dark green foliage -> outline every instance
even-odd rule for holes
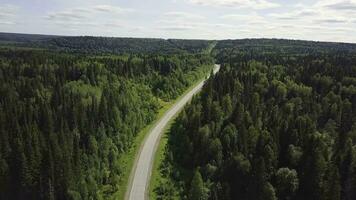
[[[129,54],[133,53],[142,54],[165,54],[188,53],[196,53],[209,52],[215,43],[214,41],[200,40],[184,40],[170,39],[166,40],[164,39],[142,38],[126,38],[104,37],[79,36],[75,37],[27,34],[5,33],[0,33],[0,44],[21,47],[27,47],[34,48],[38,47],[46,49],[54,49],[67,52],[78,52],[88,54],[121,54],[125,53]]]
[[[280,168],[276,173],[275,177],[276,183],[277,192],[279,199],[292,199],[292,198],[295,194],[299,186],[299,182],[296,170],[291,170],[288,168]]]
[[[189,195],[189,199],[194,200],[206,200],[208,196],[206,189],[203,182],[202,177],[199,171],[197,169],[194,174],[193,178],[191,182]]]
[[[350,53],[356,53],[356,44],[348,43],[319,42],[295,40],[277,39],[242,39],[240,40],[223,40],[218,42],[213,52],[216,56],[217,60],[221,63],[234,63],[236,60],[233,58],[238,58],[239,62],[247,62],[250,60],[255,60],[263,62],[267,62],[275,64],[281,64],[281,60],[277,57],[283,56],[281,57],[289,59],[295,59],[294,56],[304,56],[326,54],[333,54],[336,56],[346,55]]]
[[[119,158],[130,147],[135,136],[144,127],[154,120],[162,100],[169,101],[173,100],[195,81],[207,74],[211,68],[213,60],[207,55],[199,54],[183,54],[160,56],[149,55],[111,56],[91,56],[79,54],[70,54],[40,50],[12,50],[0,49],[0,199],[109,199],[117,190],[118,183],[122,177]]]
[[[355,179],[356,147],[355,133],[356,113],[356,58],[353,50],[353,45],[325,43],[292,42],[273,40],[249,40],[231,42],[227,41],[219,42],[215,50],[222,64],[220,72],[208,80],[202,91],[180,115],[172,127],[168,143],[167,155],[171,155],[167,161],[175,173],[171,173],[172,181],[184,182],[181,196],[183,200],[191,191],[193,186],[189,181],[195,176],[192,172],[199,168],[205,185],[210,192],[208,199],[219,199],[228,200],[241,199],[320,200],[335,199],[350,200],[355,198],[356,178]]]

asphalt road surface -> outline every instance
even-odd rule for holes
[[[142,145],[138,154],[138,158],[135,159],[134,169],[131,173],[129,184],[127,190],[125,197],[126,200],[143,200],[148,199],[148,189],[155,153],[160,139],[165,127],[168,123],[174,116],[177,113],[190,101],[192,97],[200,91],[204,84],[204,81],[202,81],[171,107],[164,115],[154,126],[150,131],[147,136]],[[215,65],[214,70],[214,74],[218,72],[220,68],[220,65]]]

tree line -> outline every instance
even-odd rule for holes
[[[210,50],[215,43],[214,41],[202,40],[165,39],[155,38],[130,38],[108,37],[78,36],[69,36],[47,35],[30,34],[8,33],[0,33],[0,45],[2,46],[34,48],[40,48],[50,50],[54,50],[65,52],[78,53],[82,53],[94,55],[103,54],[107,55],[114,54],[154,54],[161,55],[185,53],[189,53],[198,54]]]

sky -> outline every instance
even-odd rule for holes
[[[230,39],[253,38],[277,38],[343,42],[349,42],[356,43],[356,0],[0,0],[0,32],[32,33],[58,35],[75,35],[126,37],[173,38],[186,39]]]

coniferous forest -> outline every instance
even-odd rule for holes
[[[214,62],[221,64],[221,70],[206,81],[202,91],[182,111],[171,126],[159,173],[164,177],[155,191],[157,199],[218,200],[356,200],[356,44],[330,43],[290,40],[260,39],[210,41],[88,37],[70,37],[0,33],[0,199],[66,200],[113,199],[124,176],[120,158],[128,152],[138,133],[154,121],[163,105],[175,100],[191,86],[210,72]]]
[[[160,172],[164,178],[155,190],[158,199],[221,200],[249,199],[262,200],[356,200],[356,55],[353,48],[349,48],[346,44],[321,44],[306,42],[275,40],[246,40],[244,41],[220,41],[214,50],[217,60],[222,64],[220,72],[207,81],[202,92],[183,110],[169,131],[164,161],[160,167]]]
[[[89,55],[84,52],[72,53],[42,49],[5,47],[0,49],[0,199],[83,199],[108,199],[118,190],[117,186],[122,177],[120,158],[130,147],[137,133],[154,120],[163,102],[170,102],[179,96],[191,85],[209,73],[214,60],[208,55],[183,53],[167,55],[162,52],[151,54]]]

